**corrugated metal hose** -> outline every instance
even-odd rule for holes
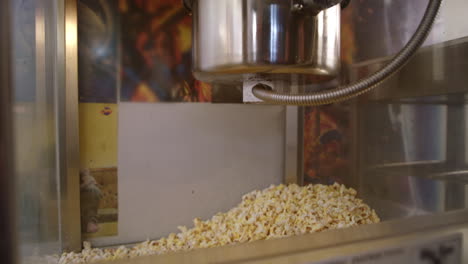
[[[329,104],[343,101],[362,94],[371,90],[387,79],[402,68],[416,52],[426,39],[433,25],[443,0],[429,0],[428,6],[422,20],[415,33],[403,49],[387,64],[382,69],[371,75],[353,84],[313,93],[292,94],[280,93],[274,91],[268,86],[261,84],[255,85],[252,90],[253,94],[258,98],[268,103],[285,105],[318,105]]]

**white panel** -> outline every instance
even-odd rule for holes
[[[285,108],[277,106],[196,104],[155,104],[121,103],[119,109],[119,237],[96,239],[92,244],[99,246],[121,243],[129,243],[164,236],[171,232],[176,232],[179,225],[191,225],[194,217],[205,219],[218,212],[225,211],[236,205],[240,200],[242,195],[254,189],[258,189],[283,182],[284,172],[284,142]]]
[[[466,11],[468,7],[468,2],[465,0],[452,0],[448,1],[443,1],[441,9],[432,31],[426,42],[426,45],[460,38],[468,36],[468,23],[466,23]]]

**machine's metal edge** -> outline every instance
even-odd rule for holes
[[[461,259],[457,262],[450,262],[453,263],[466,263],[466,260],[462,262],[464,249],[463,246],[463,239],[467,234],[467,224],[452,226],[421,232],[412,233],[396,237],[384,238],[376,240],[370,240],[324,248],[301,252],[296,252],[279,256],[275,256],[244,261],[241,263],[248,264],[289,264],[293,263],[302,264],[334,264],[369,263],[397,263],[401,264],[406,263],[415,263],[415,257],[417,260],[417,255],[413,255],[424,248],[437,245],[443,242],[452,242],[456,241],[457,247],[455,252]]]
[[[299,107],[295,106],[287,106],[285,109],[286,113],[285,120],[285,167],[285,177],[284,182],[287,184],[301,184],[302,182],[300,178],[301,174],[300,173],[301,167],[298,161],[300,156],[299,149],[301,144],[302,138],[300,132],[301,128],[300,119],[300,111]]]
[[[17,263],[17,248],[15,212],[15,179],[13,169],[14,164],[13,159],[13,131],[12,108],[13,91],[12,64],[11,55],[12,45],[11,18],[10,14],[11,0],[2,0],[0,3],[0,95],[0,202],[0,254],[2,257],[2,262],[9,264]]]
[[[357,189],[358,193],[362,193],[361,177],[359,177],[360,163],[361,158],[360,156],[360,151],[359,144],[361,143],[359,139],[360,127],[361,127],[359,118],[360,112],[359,114],[360,109],[356,103],[356,99],[353,99],[349,107],[350,107],[349,115],[350,121],[350,150],[351,148],[349,159],[351,163],[350,168],[349,179],[347,183],[348,186]]]
[[[57,118],[58,122],[57,133],[59,140],[58,156],[59,158],[59,170],[60,216],[60,235],[62,250],[67,251],[81,250],[80,200],[79,185],[79,134],[78,101],[78,60],[77,11],[77,4],[76,0],[65,0],[63,1],[57,1],[58,5],[57,52],[57,108]]]
[[[253,242],[240,245],[217,248],[196,250],[191,252],[158,256],[143,257],[134,259],[130,263],[135,264],[172,263],[240,263],[254,260],[270,258],[287,255],[298,254],[315,250],[338,247],[363,242],[394,238],[417,233],[423,233],[436,230],[463,225],[466,225],[468,221],[468,210],[431,215],[430,221],[427,221],[427,215],[391,221],[339,230],[334,230],[313,234],[287,238]],[[113,264],[128,263],[130,260],[114,261]]]
[[[50,120],[53,109],[50,104],[50,98],[49,93],[55,87],[52,76],[55,74],[55,69],[51,68],[54,61],[50,55],[55,53],[55,43],[56,39],[55,32],[50,32],[50,24],[55,22],[55,11],[48,6],[46,0],[37,0],[35,6],[35,26],[34,30],[35,36],[35,61],[35,77],[35,96],[33,112],[34,117],[32,126],[34,129],[34,136],[36,141],[41,141],[49,137],[51,132],[45,124],[43,120]],[[45,198],[45,194],[39,203],[40,212],[48,212],[41,214],[38,218],[39,223],[48,223],[38,226],[37,232],[46,237],[51,235],[50,229],[59,230],[59,219],[51,216],[58,215],[59,210],[57,201],[54,196],[49,196]],[[43,180],[36,179],[37,184],[36,188],[49,195],[51,191],[48,184]],[[46,175],[51,178],[56,177],[53,173],[43,175],[38,167],[37,176],[44,179]],[[19,192],[25,192],[24,186],[20,186]],[[25,102],[18,99],[19,105]],[[32,215],[22,215],[19,217],[28,217]],[[33,149],[39,153],[40,149]],[[48,239],[44,239],[40,241],[45,241]],[[19,233],[23,233],[22,229]],[[21,244],[20,248],[24,247]],[[56,240],[53,242],[60,242]]]
[[[297,137],[298,139],[296,152],[297,150],[297,175],[298,179],[297,180],[299,185],[304,185],[305,181],[304,176],[305,178],[305,172],[304,151],[304,146],[305,140],[304,136],[305,130],[304,132],[305,126],[304,128],[305,118],[305,108],[301,106],[302,107],[298,107],[298,113],[297,118],[298,122],[297,131]]]

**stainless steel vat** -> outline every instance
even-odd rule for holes
[[[260,0],[195,0],[192,7],[193,15],[193,67],[196,78],[205,81],[211,82],[242,81],[253,74],[263,74],[269,77],[270,73],[280,74],[278,78],[283,78],[281,74],[305,74],[310,75],[319,81],[330,80],[338,75],[340,67],[340,8],[338,4],[315,15],[308,12],[296,10],[292,1],[276,0],[266,1]]]

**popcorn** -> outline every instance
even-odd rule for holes
[[[104,260],[112,260],[182,251],[188,251],[201,248],[207,248],[290,236],[318,232],[327,230],[381,222],[374,210],[357,198],[355,190],[336,183],[330,186],[320,185],[310,185],[302,187],[294,184],[287,186],[283,185],[271,186],[261,191],[254,191],[243,196],[242,201],[238,206],[225,213],[218,213],[209,220],[203,221],[197,218],[193,219],[194,227],[190,229],[184,226],[178,227],[180,232],[155,241],[146,241],[131,248],[120,247],[116,249],[92,249],[89,243],[85,241],[83,251],[79,253],[63,253],[58,264],[91,263]]]

